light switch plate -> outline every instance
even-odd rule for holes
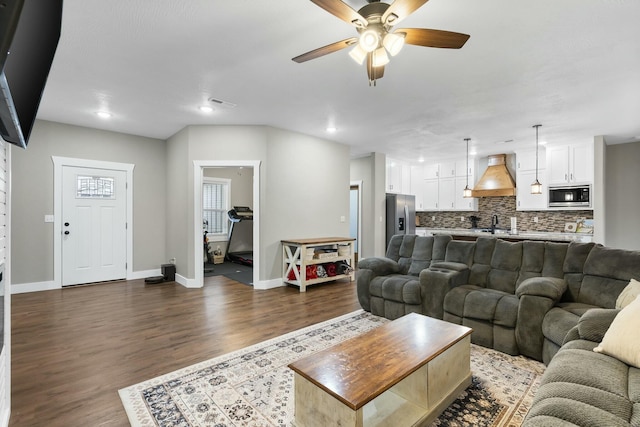
[[[53,223],[54,221],[54,215],[45,215],[44,218],[44,222],[47,223]]]

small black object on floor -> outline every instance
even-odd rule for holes
[[[145,278],[145,284],[156,284],[171,281],[175,281],[175,276],[176,268],[174,264],[162,264],[161,267],[162,276],[154,276]]]

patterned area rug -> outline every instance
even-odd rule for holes
[[[293,373],[287,366],[291,362],[377,327],[388,320],[361,311],[356,312],[300,330],[122,389],[119,393],[132,426],[192,427],[271,426],[291,426],[294,418]],[[544,369],[544,364],[521,357],[514,357],[489,349],[471,345],[472,385],[434,422],[432,426],[519,426],[528,410]]]

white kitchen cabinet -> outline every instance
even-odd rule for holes
[[[531,184],[536,180],[536,154],[535,149],[531,150],[516,151],[516,210],[521,211],[528,211],[532,210],[539,211],[548,209],[547,203],[548,199],[548,185],[545,166],[546,166],[546,151],[543,147],[539,147],[538,156],[538,179],[542,185],[542,194],[531,194]]]
[[[531,150],[520,150],[516,152],[516,176],[518,171],[526,171],[535,170],[536,166],[536,153],[535,148]],[[538,156],[538,169],[546,170],[546,149],[543,147],[539,147]],[[545,176],[539,174],[540,178]]]
[[[457,162],[453,161],[452,162],[448,162],[442,163],[439,164],[439,177],[440,179],[447,178],[452,178],[456,176],[456,163]]]
[[[421,210],[426,211],[466,211],[477,210],[477,198],[463,198],[463,192],[468,182],[470,187],[473,187],[474,181],[475,161],[469,158],[468,178],[467,175],[467,161],[465,157],[456,161],[444,162],[437,164],[426,165],[423,170],[424,177],[422,206]]]
[[[466,158],[455,162],[455,174],[457,177],[469,175],[470,177],[470,183],[471,181],[471,177],[475,175],[475,170],[474,166],[475,162],[472,158],[469,159],[468,168],[467,172],[467,163]]]
[[[438,210],[439,200],[439,179],[425,179],[423,185],[423,210],[428,211],[433,211]]]
[[[424,179],[437,179],[439,176],[439,168],[440,170],[439,164],[429,164],[424,166]]]
[[[530,211],[532,210],[539,211],[548,209],[547,203],[548,197],[548,186],[543,178],[544,176],[544,170],[538,171],[538,178],[542,185],[542,194],[531,194],[531,185],[535,180],[535,170],[527,170],[525,171],[518,171],[516,175],[516,210],[521,211]]]
[[[410,166],[410,189],[409,194],[415,195],[415,202],[416,210],[419,211],[423,210],[424,198],[424,170],[423,166]]]
[[[439,195],[438,202],[439,210],[444,211],[450,211],[455,210],[455,178],[439,178],[438,189]]]
[[[410,189],[410,174],[411,172],[410,167],[407,163],[391,158],[387,158],[386,163],[386,192],[399,194],[404,193],[408,193]]]
[[[478,198],[464,198],[464,190],[467,184],[467,176],[459,176],[455,178],[455,211],[472,211],[477,210]],[[469,175],[469,182],[470,188],[473,184],[473,177]]]
[[[552,147],[548,147],[546,151],[547,169],[547,179],[549,185],[566,184],[589,184],[593,183],[594,169],[593,143],[575,144]]]

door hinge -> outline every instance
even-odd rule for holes
[[[128,229],[128,224],[129,223],[125,222],[125,229]]]

